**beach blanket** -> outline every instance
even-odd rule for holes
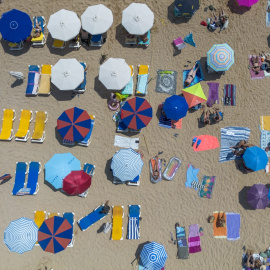
[[[221,147],[220,151],[219,162],[223,162],[237,159],[241,159],[241,157],[236,157],[233,153],[233,149],[229,147],[231,147],[236,146],[239,141],[244,140],[248,140],[250,135],[250,129],[245,127],[227,127],[221,129]]]
[[[40,73],[35,71],[30,71],[28,75],[28,82],[26,90],[26,95],[36,95],[37,93],[38,86],[40,75]]]
[[[178,119],[180,120],[175,121],[177,120],[171,120],[171,127],[174,129],[181,129],[182,125],[182,119]]]
[[[207,135],[199,135],[201,136],[196,136],[197,140],[197,142],[193,145],[193,149],[195,152],[200,151],[210,150],[219,147],[219,142],[217,138],[213,136]],[[197,144],[198,140],[201,140],[201,142],[197,148]],[[195,138],[194,136],[193,138]]]
[[[115,139],[114,146],[123,147],[121,148],[126,148],[139,149],[139,138],[130,138],[117,135],[115,135]]]
[[[183,227],[176,227],[176,236],[178,251],[177,253],[178,259],[188,259],[189,255],[189,250],[187,241],[186,237],[185,228]]]
[[[199,230],[199,226],[198,224],[194,224],[189,226],[189,234],[188,241],[189,253],[196,253],[201,251],[200,240]]]
[[[171,119],[167,118],[162,112],[159,119],[159,126],[165,127],[166,128],[170,128],[168,129],[172,128]]]
[[[207,103],[206,103],[208,107],[212,107],[215,104],[219,104],[219,83],[209,82],[211,83],[207,83],[209,87],[209,91]]]
[[[186,37],[185,35],[184,42],[189,44],[195,47],[196,47],[196,45],[193,38],[193,34],[190,32]]]
[[[210,199],[212,198],[212,194],[213,190],[215,184],[216,176],[208,176],[204,175],[201,183],[204,187],[200,189],[199,190],[198,195],[203,198],[207,198]]]
[[[270,131],[270,116],[260,116],[260,122],[261,130],[265,130]]]
[[[261,79],[265,78],[264,70],[259,70],[261,71],[257,74],[255,74],[255,73],[252,69],[253,65],[251,60],[252,56],[253,55],[249,55],[249,64],[251,68],[250,69],[251,78],[252,80],[255,79]],[[259,63],[260,67],[262,63],[261,58],[262,57],[259,57]]]
[[[164,70],[157,70],[157,76],[156,87],[155,91],[161,93],[166,93],[172,95],[174,95],[176,92],[177,80],[177,73],[176,71]]]
[[[260,148],[264,150],[265,150],[265,149],[268,145],[270,142],[270,131],[268,131],[260,129],[261,134],[260,135]],[[270,151],[268,151],[267,153],[266,151],[267,157],[270,157]]]
[[[240,214],[236,213],[227,213],[226,211],[226,215],[227,221],[226,219],[227,233],[227,240],[234,241],[240,239]]]
[[[188,87],[189,87],[195,84],[199,83],[199,82],[204,80],[204,77],[202,67],[199,60],[198,62],[197,60],[197,62],[199,66],[198,71],[197,69],[196,75],[192,82],[191,83]],[[187,79],[188,73],[189,73],[191,69],[187,70],[183,70],[183,88],[188,88],[185,85],[185,80]]]
[[[149,74],[144,74],[142,75],[138,75],[137,87],[136,92],[138,94],[145,94],[147,93],[148,81]]]
[[[227,238],[227,227],[217,227],[216,224],[218,216],[219,211],[217,211],[213,213],[213,215],[215,219],[213,224],[214,236],[216,238]],[[224,219],[226,220],[226,212],[224,215]],[[223,212],[220,212],[221,217],[223,214]]]
[[[270,13],[266,11],[266,27],[270,27]],[[267,8],[266,8],[268,11],[268,7],[270,6],[270,0],[268,0],[267,4]]]
[[[200,169],[199,168],[195,168],[192,164],[188,164],[188,168],[187,170],[185,186],[191,188],[192,188],[191,182],[192,183],[194,181],[199,182],[198,177],[197,175]]]
[[[224,102],[224,105],[229,106],[235,106],[236,104],[236,86],[232,84],[225,84],[224,87],[224,94],[223,98]]]

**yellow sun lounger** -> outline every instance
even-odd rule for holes
[[[36,111],[35,125],[33,134],[31,138],[31,142],[43,143],[45,139],[45,123],[47,122],[48,116],[46,111]]]
[[[4,113],[2,127],[0,135],[0,140],[11,141],[14,136],[13,129],[13,121],[14,121],[16,117],[15,110],[9,109],[3,109]]]
[[[55,39],[53,45],[52,46],[53,48],[64,49],[66,45],[66,42],[61,40]]]
[[[112,206],[112,213],[113,211],[112,218],[112,231],[111,240],[123,240],[123,223],[124,211],[124,207],[122,206]]]
[[[32,111],[30,110],[21,110],[21,116],[19,126],[19,128],[16,134],[15,135],[15,140],[17,141],[21,141],[25,142],[28,140],[30,132],[29,131],[29,127],[30,123],[32,120]]]
[[[41,32],[40,36],[38,37],[32,37],[31,42],[32,42],[32,46],[44,46],[46,42],[46,40],[45,35]]]
[[[51,89],[51,71],[52,65],[42,65],[41,68],[41,74],[39,87],[38,94],[41,95],[50,95]]]
[[[40,227],[45,220],[46,219],[46,215],[47,215],[46,211],[34,211],[34,221],[38,227],[39,229]],[[38,246],[39,246],[39,244],[37,241],[35,245]]]
[[[48,218],[50,218],[56,216],[60,216],[60,213],[53,212],[55,213],[50,213],[48,214]]]

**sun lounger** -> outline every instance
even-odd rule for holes
[[[47,122],[48,116],[48,115],[46,111],[36,111],[35,125],[33,133],[31,138],[31,142],[43,143],[45,139],[45,123]]]
[[[72,227],[72,239],[68,246],[66,247],[72,247],[74,246],[75,238],[74,231],[75,217],[74,219],[75,214],[72,212],[64,212],[63,214],[63,218],[67,219],[67,220],[70,224]]]
[[[29,127],[30,123],[32,120],[32,111],[30,110],[21,110],[21,115],[20,119],[19,128],[16,134],[15,135],[15,140],[17,141],[21,141],[25,142],[28,140],[30,132],[29,131]]]
[[[123,240],[123,225],[124,211],[124,207],[122,206],[112,206],[112,213],[113,211],[112,218],[112,224],[113,222],[112,229],[111,240]]]
[[[38,88],[40,76],[40,66],[36,65],[29,65],[28,82],[26,90],[26,96],[33,96],[37,95]]]
[[[133,90],[134,82],[133,84],[134,71],[134,67],[133,65],[129,65],[129,66],[131,70],[131,77],[129,82],[122,91],[121,94],[133,95]]]
[[[137,38],[139,38],[135,35],[132,37],[130,37],[126,36],[125,39],[125,44],[128,45],[132,45],[130,46],[135,45],[137,44]]]
[[[139,186],[140,184],[140,175],[138,175],[138,176],[134,178],[135,179],[131,181],[127,181],[126,184],[130,186]]]
[[[151,38],[150,29],[147,33],[147,38],[149,39],[145,42],[139,38],[139,42],[138,43],[139,45],[143,45],[147,47],[149,46],[150,42],[150,36]]]
[[[26,183],[26,188],[29,188],[30,190],[29,196],[30,195],[35,195],[37,194],[39,190],[38,177],[41,171],[41,163],[39,162],[29,162],[29,168],[27,184]]]
[[[15,43],[9,42],[8,45],[11,51],[12,50],[22,50],[24,47],[24,41],[19,42],[21,43]]]
[[[146,95],[147,93],[148,82],[149,72],[149,66],[147,65],[139,65],[138,67],[139,69],[137,85],[136,94]]]
[[[176,234],[177,246],[178,250],[177,255],[178,259],[188,259],[189,255],[189,250],[187,241],[186,236],[185,228],[184,227],[176,226]]]
[[[95,169],[95,165],[89,164],[90,163],[85,163],[83,169],[86,173],[87,173],[92,177],[93,177]],[[88,193],[88,188],[86,191],[78,195],[78,196],[82,197],[86,197]]]
[[[18,192],[22,189],[24,188],[25,178],[26,173],[27,175],[27,165],[29,165],[25,162],[17,162],[16,165],[15,179],[14,186],[12,191],[12,195],[18,195]]]
[[[9,109],[3,109],[4,113],[3,117],[2,121],[3,119],[2,127],[0,135],[0,140],[11,141],[14,136],[13,129],[13,121],[15,120],[16,116],[15,110]]]
[[[47,215],[46,211],[34,211],[34,221],[38,227],[39,229],[40,227],[43,223],[45,220]],[[40,243],[36,242],[35,246],[39,246],[39,244]]]
[[[37,94],[40,95],[50,95],[51,91],[51,71],[52,65],[42,65],[41,67],[41,71],[39,87]]]
[[[101,47],[102,45],[102,36],[101,34],[99,35],[92,35],[92,36],[90,40],[90,46],[97,46]]]
[[[140,211],[141,207],[140,205],[129,205],[129,219],[128,228],[127,239],[140,239],[140,226],[139,224],[140,220],[139,220],[141,215]]]
[[[54,48],[60,49],[64,49],[66,45],[66,42],[61,40],[55,39],[54,38],[54,42],[52,46]]]
[[[84,81],[74,90],[72,90],[76,93],[84,93],[86,89],[86,85],[87,81],[86,78],[87,72],[88,71],[84,71]],[[85,70],[86,67],[86,63],[85,62],[81,62],[79,63],[83,66],[84,70]]]
[[[79,48],[81,47],[80,40],[79,34],[77,37],[70,41],[69,42],[69,48],[73,48],[79,50]]]
[[[90,145],[91,141],[91,139],[90,141],[93,129],[95,122],[95,116],[93,115],[89,115],[91,120],[91,127],[88,133],[84,139],[82,140],[80,140],[76,143],[81,146],[85,146],[88,147]]]
[[[60,213],[54,212],[52,213],[48,213],[48,218],[50,218],[56,216],[60,216]]]
[[[32,42],[32,46],[44,46],[46,42],[46,38],[44,32],[44,27],[46,24],[45,18],[42,16],[38,16],[38,17],[33,17],[33,21],[34,29],[36,26],[36,18],[37,18],[37,20],[40,26],[42,31],[39,37],[32,37],[31,42]]]
[[[77,223],[82,231],[84,231],[90,227],[92,225],[98,221],[102,219],[109,214],[104,214],[101,212],[103,208],[104,204],[102,205],[98,207],[92,212],[86,216],[78,220]]]

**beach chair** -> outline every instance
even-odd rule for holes
[[[21,43],[15,43],[9,42],[8,45],[11,51],[12,50],[22,50],[24,47],[24,41],[19,42]]]
[[[29,133],[29,128],[30,122],[31,122],[33,117],[32,116],[32,111],[30,110],[21,110],[21,115],[20,119],[19,128],[16,134],[15,135],[15,140],[17,141],[21,141],[25,142],[28,140],[30,132]]]
[[[75,142],[65,139],[63,139],[63,145],[72,146],[76,145],[75,144]]]
[[[66,42],[61,40],[55,39],[54,40],[52,47],[55,48],[60,49],[64,49],[66,46]]]
[[[79,35],[73,39],[69,41],[69,48],[71,48],[79,50],[79,49],[81,46],[80,42],[80,38]]]
[[[138,175],[138,176],[134,178],[135,179],[131,181],[127,181],[126,184],[130,186],[139,186],[140,184],[140,175]]]
[[[39,190],[38,177],[41,171],[41,169],[42,167],[40,162],[31,162],[30,160],[29,165],[28,177],[26,186],[27,190],[29,187],[30,191],[29,195],[35,195],[37,194]]]
[[[42,65],[41,67],[41,71],[39,87],[37,94],[40,95],[50,95],[51,91],[51,71],[52,65]]]
[[[31,142],[42,143],[43,143],[46,137],[45,134],[45,123],[47,122],[48,116],[47,112],[45,111],[36,111],[35,125],[33,133],[31,138]]]
[[[86,146],[87,148],[90,144],[91,142],[90,138],[91,140],[91,136],[95,122],[95,116],[93,115],[89,115],[91,120],[91,127],[88,133],[84,139],[82,140],[77,141],[77,144],[81,146]]]
[[[95,169],[95,165],[90,164],[88,163],[84,163],[84,165],[83,170],[91,176],[91,178],[93,177]],[[88,188],[86,191],[78,195],[78,196],[86,198],[84,197],[86,197],[88,193]]]
[[[129,66],[131,70],[131,75],[129,83],[128,83],[122,91],[121,93],[122,95],[124,94],[133,95],[133,90],[134,82],[133,84],[134,71],[134,67],[133,65],[129,65]]]
[[[15,120],[16,116],[15,110],[11,109],[3,109],[4,113],[2,121],[3,121],[0,136],[0,140],[9,141],[11,141],[14,136],[13,127],[13,121]]]
[[[143,45],[147,47],[148,47],[150,43],[151,34],[150,33],[150,29],[147,33],[147,37],[148,39],[145,43],[144,41],[140,39],[140,36],[139,39],[138,43],[139,45]]]
[[[183,41],[181,37],[176,38],[178,39],[174,39],[173,44],[174,42],[175,47],[179,50],[180,50],[186,47],[187,46],[184,41]]]
[[[140,239],[140,227],[139,223],[141,214],[140,212],[141,206],[139,205],[129,205],[129,217],[128,228],[127,239],[131,240],[132,239]]]
[[[40,66],[36,65],[29,65],[28,80],[26,91],[26,96],[36,96],[37,94],[39,82],[40,76]]]
[[[136,90],[136,94],[145,95],[147,94],[148,81],[149,73],[149,65],[139,65],[138,68],[139,72],[138,73],[138,78]]]
[[[189,250],[186,237],[185,227],[176,226],[175,228],[176,230],[177,250],[178,248],[177,255],[178,259],[188,259],[189,257]]]
[[[115,131],[124,133],[126,132],[129,132],[129,129],[121,119],[119,119],[119,121],[117,123],[117,130]]]
[[[60,216],[60,213],[54,212],[52,213],[48,213],[48,218],[50,218],[56,216]]]
[[[40,23],[41,31],[42,29],[40,36],[38,37],[32,37],[31,42],[33,47],[38,46],[44,46],[46,43],[46,38],[44,32],[44,28],[46,24],[45,18],[42,16],[38,16],[38,17],[33,17],[33,23],[34,29],[36,26],[36,18],[37,18],[38,23]]]
[[[88,71],[84,71],[84,81],[74,90],[73,91],[73,92],[78,93],[84,93],[86,89],[86,81],[87,83],[86,78],[87,72]],[[83,66],[84,70],[85,70],[86,66],[86,63],[85,62],[81,62],[79,63]]]
[[[47,217],[47,215],[46,211],[34,211],[34,221],[35,223],[38,227],[39,229],[40,227],[43,223]],[[36,242],[35,246],[39,246],[39,244],[40,243]]]
[[[126,36],[125,39],[125,44],[128,45],[133,46],[131,45],[136,45],[137,43],[137,38],[138,38],[135,34],[134,37],[130,37]]]
[[[92,35],[91,39],[90,40],[90,46],[96,46],[101,47],[102,45],[102,35],[100,34],[98,35]]]
[[[123,240],[123,226],[124,210],[124,206],[112,206],[112,229],[111,240]]]
[[[14,186],[12,191],[12,195],[18,195],[19,191],[24,188],[25,178],[26,173],[27,175],[27,168],[28,164],[25,162],[17,162],[16,165],[15,179]]]
[[[74,246],[75,238],[74,231],[75,217],[74,219],[75,215],[73,212],[63,212],[63,218],[67,219],[67,220],[70,224],[72,227],[72,239],[68,246],[66,247],[72,247]]]
[[[103,208],[104,204],[98,207],[92,212],[84,217],[78,220],[77,223],[81,230],[84,231],[90,227],[92,225],[98,221],[102,219],[109,214],[107,213],[105,214],[101,212]]]

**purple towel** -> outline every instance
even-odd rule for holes
[[[226,213],[227,232],[227,240],[229,240],[234,241],[239,239],[240,237],[240,214],[236,213]]]
[[[207,105],[208,107],[212,107],[215,103],[219,104],[219,83],[215,83],[211,82],[206,84],[210,85],[209,86],[209,92],[208,96]]]
[[[196,253],[201,251],[200,240],[199,230],[199,226],[198,224],[194,224],[189,226],[189,237],[188,239],[189,253]]]

